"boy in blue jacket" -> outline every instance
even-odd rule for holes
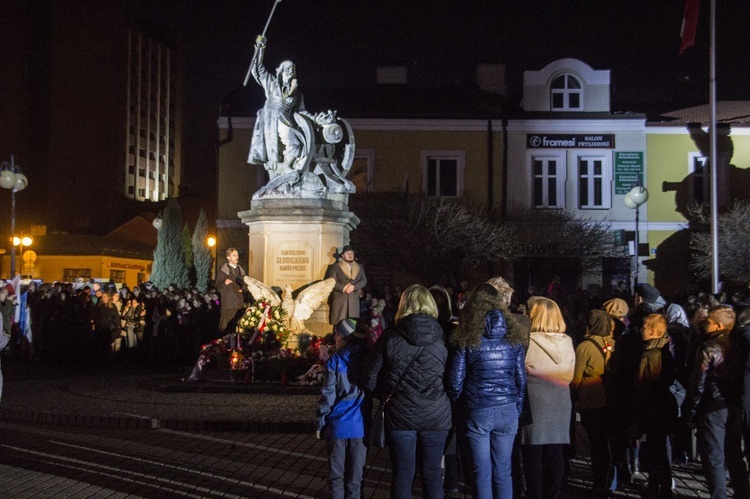
[[[332,499],[361,499],[361,485],[366,456],[363,410],[364,393],[357,385],[360,368],[367,350],[365,342],[366,324],[358,324],[357,319],[347,318],[336,323],[335,332],[336,351],[326,362],[326,376],[322,390],[317,416],[318,438],[325,438],[329,464],[328,481]]]

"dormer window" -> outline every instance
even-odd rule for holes
[[[568,74],[564,74],[554,78],[551,87],[551,104],[552,110],[559,111],[582,110],[582,98],[581,100],[582,86],[578,79]]]

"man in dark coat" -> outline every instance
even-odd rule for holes
[[[744,361],[740,345],[731,340],[730,334],[737,316],[730,306],[720,305],[709,309],[706,330],[707,339],[699,345],[694,364],[688,394],[685,400],[685,409],[690,426],[697,428],[697,441],[703,468],[711,498],[723,498],[727,496],[726,485],[726,470],[729,470],[734,496],[738,498],[750,498],[750,485],[748,481],[748,472],[742,451],[742,413],[741,398]]]
[[[330,302],[330,322],[333,326],[343,319],[360,317],[360,306],[359,291],[363,289],[367,283],[364,267],[355,261],[355,254],[353,248],[348,245],[342,248],[340,261],[328,267],[325,278],[333,277],[336,281]]]
[[[228,248],[226,252],[227,263],[223,264],[218,271],[215,286],[221,297],[221,315],[219,327],[219,332],[223,333],[232,319],[234,319],[238,311],[244,307],[244,293],[246,289],[243,279],[246,274],[244,269],[239,264],[239,256],[238,251],[234,248]]]

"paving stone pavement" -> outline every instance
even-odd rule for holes
[[[278,387],[228,387],[224,385],[190,385],[180,382],[183,372],[146,372],[134,368],[99,374],[71,375],[41,368],[11,366],[0,404],[0,498],[31,497],[328,497],[325,480],[327,463],[324,443],[313,438],[313,420],[318,397],[315,390]],[[369,450],[365,480],[365,498],[388,498],[391,475],[387,448]],[[591,481],[585,433],[578,427],[577,452],[566,488],[566,498],[588,498]],[[674,466],[677,497],[709,497],[698,465]],[[640,498],[643,484],[636,483],[614,493],[613,498]],[[417,482],[414,497],[422,496]]]

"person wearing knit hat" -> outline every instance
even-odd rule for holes
[[[344,340],[351,338],[364,339],[365,334],[359,326],[360,322],[357,318],[347,318],[341,320],[336,324],[335,331],[339,337],[340,337]]]
[[[325,378],[317,413],[317,437],[326,441],[329,466],[328,483],[331,497],[360,497],[362,480],[367,451],[364,441],[364,407],[365,393],[356,385],[367,349],[364,339],[364,333],[359,320],[352,318],[345,318],[336,323],[334,330],[337,350],[325,363]]]
[[[614,475],[614,465],[610,450],[607,395],[605,388],[604,378],[609,369],[609,360],[615,347],[615,341],[611,338],[614,322],[608,313],[603,310],[591,310],[588,321],[587,336],[576,348],[576,360],[572,387],[577,409],[581,416],[581,422],[589,438],[591,453],[591,464],[594,481],[594,487],[597,497],[604,497],[616,484],[611,479]]]
[[[663,308],[667,304],[661,296],[660,291],[647,282],[643,282],[635,286],[636,300],[636,304],[641,301],[651,304],[655,310]]]

